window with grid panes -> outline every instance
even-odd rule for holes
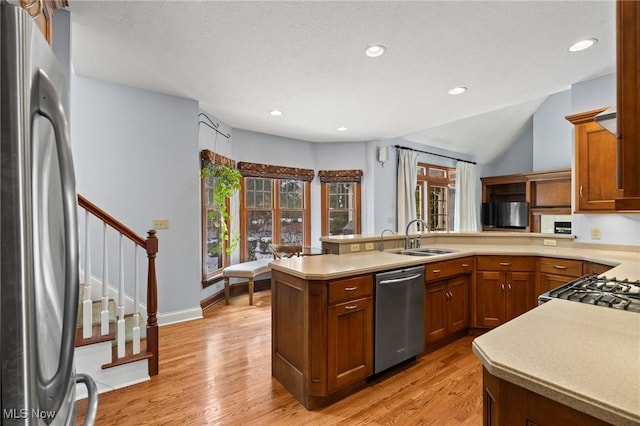
[[[416,189],[416,199],[417,217],[423,219],[428,223],[430,231],[452,231],[454,226],[455,196],[455,168],[431,165],[423,163],[418,163],[418,183]]]
[[[360,182],[362,174],[362,170],[322,170],[318,172],[321,183],[321,210],[322,218],[321,231],[322,235],[342,235],[357,234],[361,232],[361,199]]]
[[[309,199],[310,185],[308,181],[293,179],[283,179],[263,177],[244,177],[243,182],[243,196],[241,200],[241,235],[246,236],[241,239],[241,258],[245,261],[273,257],[268,245],[273,244],[298,245],[308,246],[310,239],[310,218]]]
[[[215,250],[218,245],[220,237],[220,207],[213,202],[213,192],[217,177],[201,178],[201,193],[202,223],[201,227],[202,231],[201,239],[202,253],[202,283],[205,287],[220,279],[220,274],[223,268],[229,265],[229,258],[224,249],[220,251]],[[233,161],[225,157],[218,155],[214,155],[212,151],[204,150],[201,153],[201,165],[204,167],[211,162],[222,165],[232,165]],[[230,209],[228,199],[226,205],[227,210]],[[230,229],[230,223],[227,221],[227,228]]]

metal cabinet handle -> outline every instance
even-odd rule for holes
[[[507,262],[500,262],[500,264],[499,262],[500,266],[511,266],[511,263]]]
[[[512,289],[512,288],[511,284],[508,284],[507,286],[509,291],[513,290]]]
[[[465,263],[466,264],[463,264],[460,266],[466,268],[470,266],[469,264]]]
[[[583,185],[580,185],[579,190],[579,194],[582,199],[583,196]]]
[[[345,287],[344,290],[347,291],[353,291],[357,289],[359,287],[355,286],[353,287]]]
[[[505,289],[505,285],[503,284],[501,284],[501,288],[503,292]]]
[[[559,265],[554,265],[554,268],[564,270],[568,269],[568,267],[567,266]]]
[[[345,306],[345,310],[352,310],[358,307],[358,305],[356,304],[352,305],[349,305]]]
[[[442,271],[439,269],[435,269],[431,272],[435,273],[439,273]]]

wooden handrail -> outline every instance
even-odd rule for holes
[[[146,249],[147,243],[144,238],[140,236],[109,214],[79,194],[78,195],[78,204],[90,213],[108,225],[134,242],[139,246]]]
[[[147,290],[147,327],[146,325],[147,352],[153,355],[148,360],[148,367],[149,375],[157,375],[159,370],[159,358],[158,351],[159,347],[157,313],[157,282],[155,261],[158,250],[158,240],[156,234],[156,230],[149,230],[147,239],[145,239],[78,193],[78,205],[83,208],[94,216],[108,225],[121,234],[125,236],[139,246],[146,250],[148,261]]]

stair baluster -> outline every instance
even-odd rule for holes
[[[134,247],[134,299],[133,306],[134,304],[133,313],[132,346],[133,354],[140,354],[140,329],[139,322],[140,318],[139,309],[139,282],[138,257],[138,247],[136,244]]]
[[[83,308],[83,328],[82,335],[85,340],[92,336],[92,312],[93,304],[91,298],[91,269],[90,254],[89,231],[89,213],[85,210],[85,241],[84,245],[85,255],[84,275]]]
[[[119,272],[118,293],[117,320],[117,350],[118,358],[121,358],[125,356],[125,322],[124,285],[124,265],[123,242],[123,236],[120,232],[119,237],[119,263],[118,268]]]
[[[103,274],[102,281],[102,295],[101,318],[101,335],[105,335],[109,334],[109,310],[108,275],[108,257],[107,234],[107,225],[105,221],[103,224],[103,249],[102,270]]]

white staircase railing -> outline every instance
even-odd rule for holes
[[[82,338],[89,339],[93,337],[93,316],[92,281],[101,281],[101,287],[95,299],[100,300],[100,336],[110,335],[110,324],[115,313],[116,344],[117,359],[126,356],[127,336],[131,343],[130,353],[134,355],[140,354],[143,335],[140,325],[140,317],[147,317],[146,336],[146,353],[151,355],[149,362],[149,374],[154,375],[158,373],[157,355],[158,339],[156,314],[157,304],[157,296],[155,266],[155,256],[157,252],[157,240],[154,230],[149,231],[147,239],[142,238],[81,196],[78,196],[79,206],[85,210],[84,219],[84,260],[83,264],[84,270],[84,294],[82,302],[83,315]],[[148,260],[147,283],[147,304],[146,309],[140,303],[139,257],[146,254]],[[95,271],[101,264],[92,265],[92,253],[95,242],[100,240],[99,225],[102,225],[102,240],[101,277],[95,275]],[[117,287],[111,286],[108,278],[110,266],[112,272],[117,274]],[[125,251],[129,250],[129,241],[132,245],[133,257],[131,263],[125,261]],[[118,247],[109,244],[115,232],[118,238]],[[145,252],[140,251],[139,247],[145,248]],[[113,306],[115,300],[115,312]]]

